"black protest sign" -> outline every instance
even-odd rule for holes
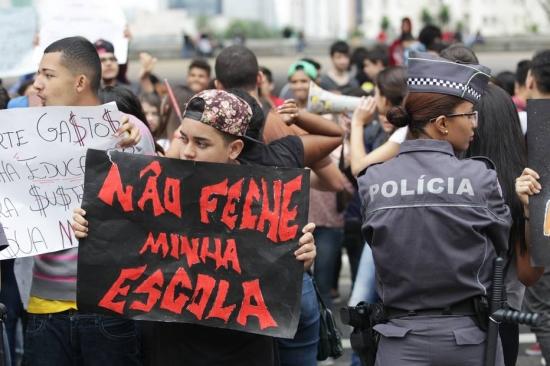
[[[532,250],[531,252],[532,256],[533,264],[539,266],[546,266],[550,265],[550,158],[550,100],[544,100],[528,100],[527,106],[528,124],[527,134],[528,156],[528,166],[536,171],[540,176],[540,181],[542,188],[540,194],[531,196],[529,200],[530,226],[530,231]]]
[[[294,257],[302,229],[307,220],[309,196],[309,175],[306,170],[254,166],[202,163],[112,152],[89,150],[87,155],[83,205],[89,225],[89,237],[80,242],[79,252],[77,300],[79,310],[128,317],[134,319],[191,323],[287,338],[293,337],[299,320],[303,264]]]

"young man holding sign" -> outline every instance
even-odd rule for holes
[[[159,365],[171,365],[175,364],[190,365],[273,365],[277,364],[273,338],[267,336],[198,325],[175,323],[144,323],[147,334],[145,356],[150,364]],[[207,90],[194,96],[188,104],[180,131],[181,146],[179,153],[180,159],[184,160],[231,164],[246,164],[246,155],[250,148],[247,144],[257,144],[244,136],[253,115],[250,105],[240,98],[225,91]],[[310,223],[302,229],[302,235],[299,240],[299,247],[294,253],[295,258],[304,263],[304,269],[310,268],[316,253],[312,232],[315,225]],[[87,237],[88,223],[84,218],[85,211],[76,209],[74,219],[73,228],[77,237],[82,238]],[[278,156],[280,166],[288,165],[283,155],[271,155],[269,160],[273,162],[274,156]]]
[[[29,315],[25,337],[24,363],[30,365],[69,365],[80,364],[85,360],[85,365],[140,365],[139,350],[134,323],[130,320],[92,314],[83,314],[78,311],[76,305],[76,283],[78,248],[74,248],[63,251],[35,256],[32,286],[28,309]],[[100,106],[98,94],[101,78],[101,66],[99,58],[93,45],[83,37],[70,37],[54,42],[45,49],[34,84],[43,106]],[[140,132],[137,127],[129,122],[127,117],[123,117],[121,121],[122,125],[117,132],[118,136],[128,134],[119,146],[130,146],[138,144],[141,138],[141,133],[146,133],[146,128]],[[141,149],[144,153],[154,153],[154,147],[142,142]]]

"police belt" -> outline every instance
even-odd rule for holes
[[[445,308],[422,309],[416,310],[407,310],[385,306],[384,310],[387,320],[391,319],[415,316],[449,316],[453,315],[466,316],[472,316],[476,315],[476,307],[474,298],[470,298],[451,305]]]

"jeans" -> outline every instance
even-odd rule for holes
[[[378,301],[378,297],[376,291],[375,266],[371,248],[367,243],[365,243],[360,261],[356,280],[353,287],[351,296],[348,305],[355,306],[362,301],[369,303],[374,303]]]
[[[77,365],[92,366],[126,366],[141,365],[141,361],[138,335],[134,321],[121,318],[91,314],[80,314],[75,311],[70,310],[61,313],[47,314],[29,314],[25,336],[25,348],[23,360],[23,365],[34,366],[73,366]]]
[[[311,277],[308,273],[304,273],[303,278],[300,318],[297,331],[293,339],[277,339],[279,350],[280,366],[317,366],[317,353],[320,327],[319,329],[320,320],[319,305]]]
[[[317,252],[314,269],[314,277],[320,293],[327,307],[332,308],[332,300],[330,294],[330,290],[333,284],[333,278],[337,268],[337,261],[341,254],[342,243],[343,239],[343,230],[339,228],[317,227],[314,232],[314,236]]]
[[[348,303],[349,306],[355,306],[362,301],[369,303],[374,303],[378,301],[378,296],[376,292],[375,267],[371,247],[365,242],[361,256],[357,275],[352,290],[352,294]],[[352,355],[352,359],[351,366],[360,366],[360,361],[355,351]]]
[[[11,360],[10,364],[5,364],[8,366],[16,366],[16,332],[18,320],[21,319],[25,326],[25,311],[21,302],[20,296],[14,274],[13,273],[14,259],[2,261],[1,267],[2,279],[0,295],[0,302],[6,306],[7,310],[7,317],[4,326],[6,336],[6,340],[10,346],[5,349],[9,349]]]

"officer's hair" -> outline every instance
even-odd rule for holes
[[[388,121],[397,127],[409,126],[410,131],[414,137],[418,137],[429,121],[442,115],[446,115],[452,113],[457,106],[466,100],[459,97],[451,95],[436,93],[415,93],[409,93],[404,102],[404,106],[398,106],[392,107],[387,114]]]
[[[510,96],[499,86],[489,83],[482,98],[475,106],[479,113],[479,120],[474,139],[465,153],[465,157],[484,156],[492,160],[495,165],[499,181],[502,188],[504,200],[510,209],[513,220],[510,236],[510,248],[514,250],[514,244],[519,241],[522,252],[526,251],[524,232],[524,222],[522,205],[515,192],[515,178],[520,175],[523,169],[527,164],[525,142],[516,108]]]
[[[393,106],[401,105],[408,91],[407,86],[407,77],[406,70],[401,67],[388,67],[379,73],[376,79],[376,83],[381,95],[387,98]]]
[[[533,58],[531,64],[531,72],[536,83],[538,90],[542,93],[546,94],[550,93],[550,50],[544,50],[537,53]]]
[[[100,86],[101,78],[101,63],[96,50],[93,44],[83,37],[76,36],[61,39],[52,43],[44,50],[44,54],[59,52],[61,53],[61,63],[74,75],[84,74],[90,82],[90,87],[93,93],[97,95]]]

